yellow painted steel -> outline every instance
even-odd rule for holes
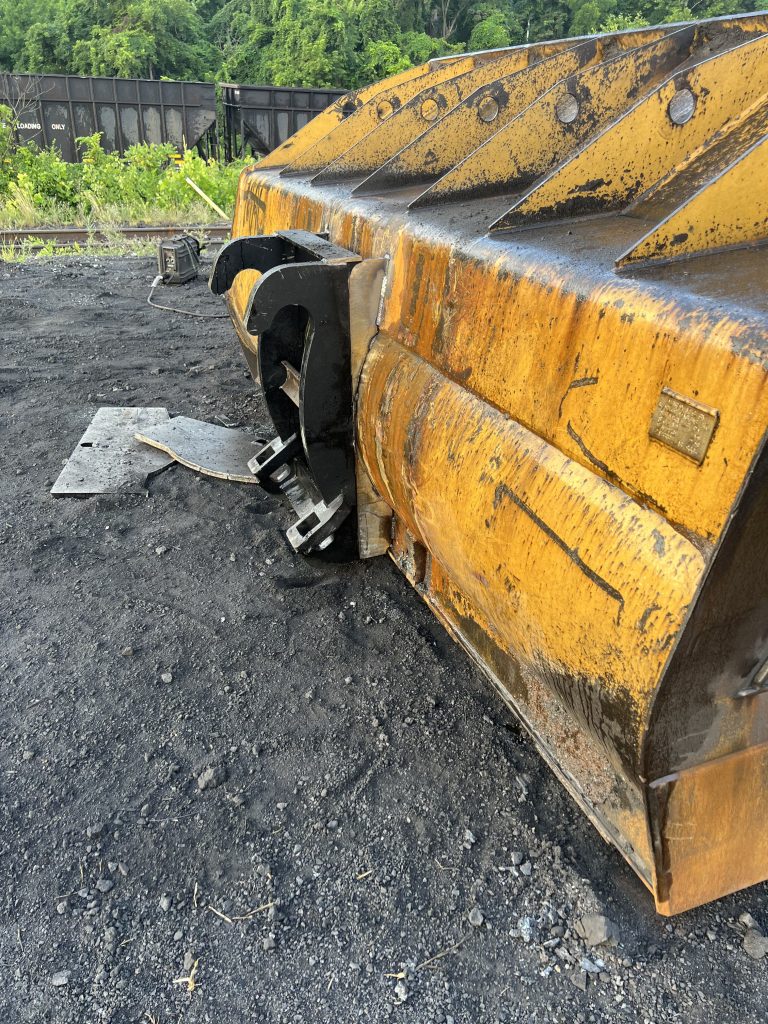
[[[486,88],[480,88],[445,114],[444,118],[410,143],[404,138],[399,152],[386,155],[390,158],[356,189],[357,194],[373,194],[385,188],[404,186],[416,181],[432,180],[461,167],[461,161],[475,154],[484,143],[493,143],[498,132],[500,142],[505,141],[501,131],[523,113],[527,107],[549,89],[585,68],[608,62],[626,50],[636,53],[637,48],[670,35],[683,38],[685,33],[694,34],[695,28],[687,25],[673,33],[671,25],[582,40],[572,40],[573,45],[537,62],[526,72],[512,73],[497,80]],[[503,162],[497,172],[501,181],[504,164],[503,154],[492,149],[486,152],[483,166],[477,165],[478,180],[483,181],[483,167],[493,176],[497,158]],[[441,185],[425,194],[424,198],[428,203]],[[600,109],[599,97],[593,96],[596,111]],[[422,205],[422,199],[416,199],[413,206]]]
[[[715,251],[750,242],[768,242],[768,188],[755,188],[755,182],[768,183],[768,134],[754,144],[715,179],[702,187],[695,194],[666,217],[617,260],[617,267],[621,268],[677,259],[707,251]]]
[[[601,42],[587,41],[540,61],[524,70],[510,73],[453,109],[435,126],[404,147],[378,170],[372,173],[357,190],[357,194],[374,193],[386,187],[393,187],[441,175],[494,134],[545,90],[561,79],[587,64],[598,62],[602,59],[603,47]],[[484,120],[481,104],[485,98],[497,104],[498,111],[491,120]]]
[[[551,667],[601,681],[618,698],[628,693],[639,720],[644,716],[673,633],[678,629],[705,565],[700,551],[657,513],[629,501],[623,492],[436,370],[431,364],[380,333],[365,364],[359,396],[361,454],[375,485],[390,507],[402,510],[411,532],[425,544],[435,559],[452,570],[452,581],[484,617],[503,646],[533,665],[544,658]]]
[[[412,203],[413,207],[435,203],[481,190],[504,189],[513,193],[550,170],[554,165],[626,109],[629,98],[636,99],[664,78],[690,54],[696,35],[695,28],[687,27],[560,80],[437,181]],[[572,109],[565,107],[570,100]]]
[[[378,92],[324,136],[290,162],[282,173],[297,174],[316,173],[352,146],[416,95],[473,69],[480,62],[474,57],[463,57],[437,66],[421,75],[405,80]]]
[[[423,91],[398,109],[388,118],[381,122],[316,175],[313,180],[317,183],[370,174],[384,162],[415,139],[451,109],[482,86],[523,69],[540,60],[569,46],[566,42],[502,51],[495,59],[482,62],[471,70]]]
[[[768,876],[768,820],[765,816],[768,755],[768,696],[745,694],[744,680],[768,659],[764,612],[768,603],[762,568],[768,555],[768,306],[765,296],[765,249],[744,248],[766,239],[768,41],[757,15],[621,37],[626,54],[602,40],[583,42],[481,87],[374,173],[362,190],[310,177],[348,151],[347,169],[381,158],[417,128],[404,111],[375,128],[373,101],[358,126],[307,147],[304,175],[254,167],[241,178],[232,235],[263,235],[291,228],[326,232],[333,242],[360,255],[375,293],[365,294],[364,274],[350,294],[350,319],[361,324],[354,343],[355,453],[367,555],[385,548],[529,729],[546,759],[607,840],[613,842],[653,893],[660,913],[672,914]],[[484,132],[463,136],[458,126],[502,80],[519,115],[498,133],[509,144],[505,172],[493,165],[482,179]],[[240,338],[252,359],[260,340],[248,334],[244,318],[256,271],[244,269],[227,295]],[[447,173],[443,205],[412,207],[397,187],[438,173]],[[470,73],[457,62],[441,82],[411,80],[411,112]],[[554,159],[562,161],[509,217],[508,181],[546,172]],[[453,167],[472,152],[481,198]],[[530,52],[498,56],[478,74],[531,58]],[[696,259],[639,271],[638,262],[684,256]],[[552,126],[558,107],[569,115],[568,95],[578,100],[577,117]],[[539,226],[534,221],[567,214],[569,223]],[[426,169],[427,146],[437,159]]]
[[[367,86],[338,99],[325,110],[318,114],[297,132],[260,161],[260,167],[265,168],[282,167],[299,157],[308,149],[330,132],[348,116],[350,112],[380,95],[386,97],[395,89],[429,72],[430,64],[424,64],[406,70],[381,82]]]
[[[251,171],[242,184],[258,201],[238,202],[233,234],[271,233],[287,225],[313,231],[326,227],[339,244],[367,256],[392,257],[382,328],[453,379],[463,380],[471,366],[471,390],[599,476],[610,466],[611,479],[636,498],[665,513],[666,517],[710,543],[720,533],[762,432],[762,412],[768,413],[763,367],[733,353],[733,339],[749,334],[741,318],[725,316],[711,324],[703,314],[695,330],[683,331],[679,309],[666,298],[638,295],[619,281],[603,284],[598,295],[578,299],[590,285],[577,266],[555,269],[543,255],[526,254],[521,265],[509,266],[509,255],[499,243],[473,241],[473,259],[460,258],[447,239],[414,239],[405,216],[392,214],[385,223],[368,221],[364,214],[325,203],[315,188]],[[649,439],[648,425],[663,386],[694,395],[722,412],[706,465],[701,468]],[[230,296],[240,314],[250,293],[251,271],[238,276]],[[634,414],[615,424],[617,397]],[[745,407],[759,412],[745,424],[737,412]],[[574,381],[593,379],[596,383],[573,387]],[[553,340],[542,347],[542,336]],[[649,324],[656,325],[649,340]]]
[[[575,198],[582,209],[588,208],[596,212],[614,209],[636,197],[673,170],[731,122],[738,121],[754,106],[763,105],[768,94],[768,36],[760,36],[674,76],[650,96],[639,103],[536,186],[490,227],[492,231],[504,230],[549,217],[568,215]],[[681,124],[672,121],[670,106],[676,95],[686,89],[694,98],[695,108],[689,120]]]
[[[764,881],[768,852],[768,833],[759,826],[768,816],[768,744],[749,747],[745,753],[718,758],[686,772],[658,780],[652,788],[652,805],[656,811],[653,821],[663,820],[665,827],[656,829],[653,839],[658,851],[659,865],[657,880],[660,912],[673,914],[701,902],[697,887],[703,862],[716,890],[724,894]],[[691,827],[694,821],[706,823],[704,828]]]

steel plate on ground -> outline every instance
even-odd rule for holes
[[[240,430],[223,427],[186,417],[180,416],[145,430],[138,430],[135,435],[137,440],[161,450],[180,463],[203,474],[235,482],[254,484],[259,482],[248,468],[248,462],[263,445],[259,439]]]
[[[173,460],[164,453],[139,444],[134,437],[137,430],[149,429],[170,419],[166,408],[103,407],[98,410],[51,490],[53,496],[81,496],[112,493],[140,493],[146,490],[147,477],[169,466]]]

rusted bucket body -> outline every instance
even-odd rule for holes
[[[544,757],[605,838],[615,844],[654,895],[659,913],[673,914],[768,878],[768,452],[766,241],[768,237],[768,16],[759,14],[528,46],[436,61],[341,99],[241,178],[233,235],[215,265],[211,287],[227,294],[235,327],[275,422],[275,439],[254,461],[253,472],[292,501],[297,519],[288,536],[296,550],[371,556],[388,552],[446,626],[483,668],[533,736]]]

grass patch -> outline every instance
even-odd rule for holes
[[[20,208],[6,204],[0,207],[0,231],[19,229],[81,227],[97,230],[106,230],[123,226],[157,226],[177,223],[181,226],[211,224],[220,222],[220,218],[205,202],[195,197],[195,201],[189,204],[175,206],[161,206],[150,203],[142,205],[113,202],[103,204],[96,210],[86,210],[55,203],[44,206],[25,204]],[[233,202],[223,208],[231,214]]]

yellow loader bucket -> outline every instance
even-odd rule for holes
[[[276,433],[250,465],[265,486],[286,496],[296,512],[288,537],[296,551],[332,558],[390,555],[530,731],[547,762],[606,839],[615,844],[653,894],[660,914],[673,914],[768,878],[768,263],[768,14],[751,14],[440,59],[344,97],[241,178],[232,241],[219,253],[210,287],[225,294],[249,366],[262,387]]]

